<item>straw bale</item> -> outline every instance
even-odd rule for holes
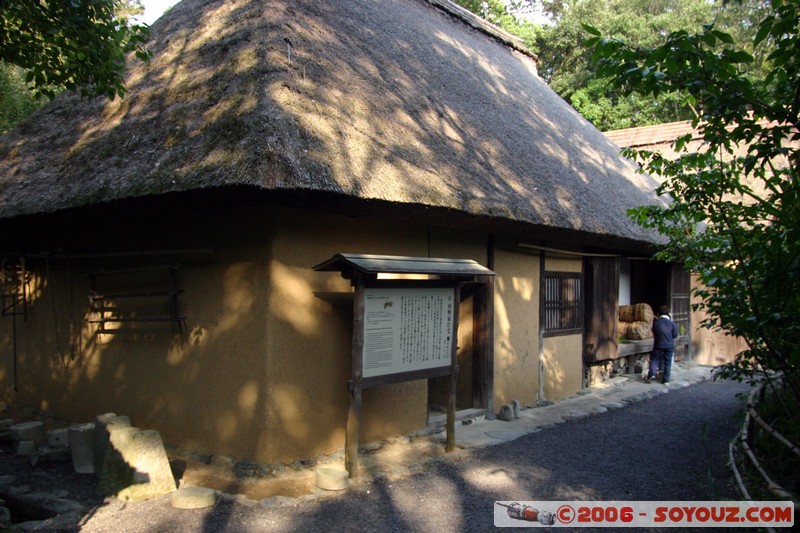
[[[654,318],[654,314],[651,307],[645,303],[639,303],[637,304],[620,306],[619,311],[619,322],[645,322],[652,324]]]
[[[618,322],[619,334],[626,338],[633,340],[639,340],[652,338],[652,322],[635,321],[631,322]]]

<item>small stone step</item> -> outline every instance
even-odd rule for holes
[[[348,472],[343,469],[330,466],[321,466],[316,469],[315,477],[316,485],[319,489],[335,491],[346,489],[349,485],[349,481]]]
[[[41,437],[45,437],[45,432],[43,422],[34,421],[32,422],[25,422],[13,425],[10,428],[12,440],[16,442],[22,441],[33,440],[37,439]]]
[[[54,429],[47,432],[47,445],[52,448],[67,447],[69,446],[69,430],[66,428],[62,428],[60,429]]]
[[[171,500],[172,507],[179,509],[198,509],[207,508],[215,505],[217,496],[215,490],[204,487],[184,487],[172,493]]]

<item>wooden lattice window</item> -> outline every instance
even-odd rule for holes
[[[545,272],[544,281],[544,335],[549,336],[573,334],[583,332],[584,324],[584,298],[583,277],[582,273],[564,272]]]
[[[690,301],[691,285],[689,273],[679,265],[675,264],[672,269],[672,287],[671,304],[672,318],[678,327],[682,335],[688,335],[690,331],[690,320],[691,316]]]

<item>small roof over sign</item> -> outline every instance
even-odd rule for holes
[[[464,259],[419,257],[361,254],[346,254],[340,253],[313,268],[317,271],[338,271],[344,273],[356,271],[365,274],[391,273],[426,274],[445,276],[472,277],[477,276],[495,276],[494,272],[473,260]]]

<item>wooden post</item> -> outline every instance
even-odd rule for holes
[[[345,457],[345,465],[350,478],[356,478],[358,470],[358,455],[360,424],[361,406],[361,385],[350,380],[350,406],[348,412],[348,416],[346,432]]]
[[[364,282],[361,276],[358,276],[355,281],[352,359],[351,379],[349,383],[350,406],[349,406],[346,432],[345,455],[345,465],[350,478],[356,477],[358,470],[358,454],[360,427],[362,380],[362,360],[364,341]]]
[[[452,452],[455,448],[455,429],[456,407],[457,376],[458,370],[457,362],[459,309],[460,301],[460,283],[456,283],[454,288],[453,323],[451,350],[451,362],[447,411],[446,428],[446,452]]]

